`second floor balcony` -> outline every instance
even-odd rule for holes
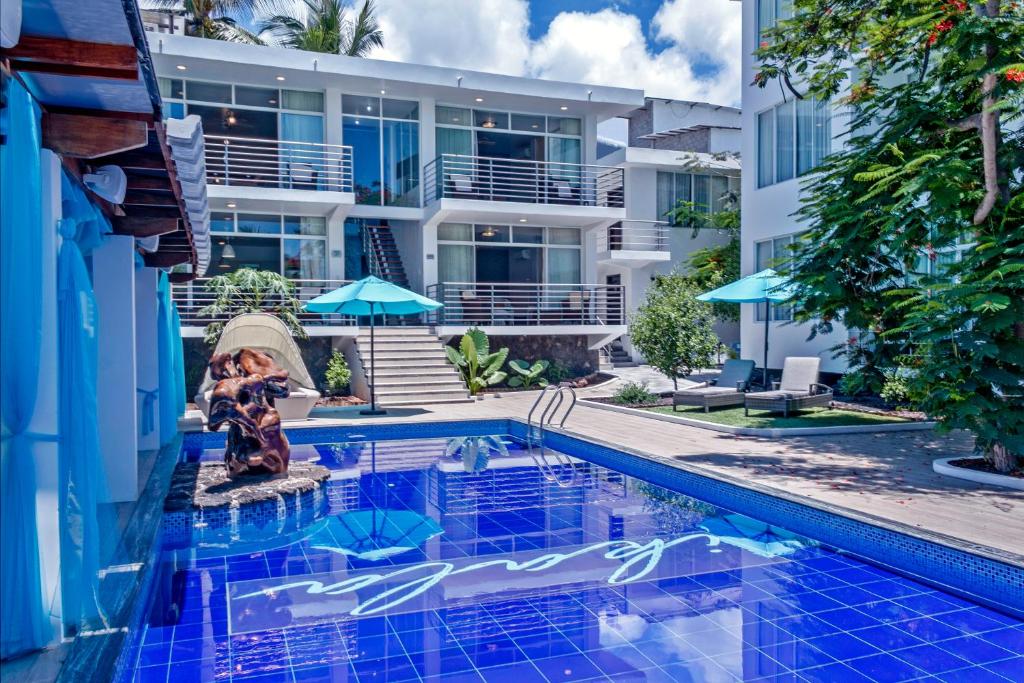
[[[656,262],[671,261],[669,239],[672,228],[664,221],[623,220],[609,226],[599,233],[597,241],[597,259],[599,263],[608,263],[640,267]]]
[[[542,220],[551,225],[589,226],[624,218],[624,170],[618,167],[450,154],[443,154],[427,164],[424,170],[424,198],[428,211],[433,211],[437,222],[441,220],[495,221]]]
[[[274,140],[206,134],[205,139],[205,159],[208,187],[212,198],[240,198],[252,201],[247,204],[254,209],[252,202],[272,202],[280,209],[282,201],[296,209],[312,209],[314,205],[335,206],[354,205],[353,182],[353,155],[351,146],[283,140]]]

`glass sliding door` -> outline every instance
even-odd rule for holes
[[[302,189],[324,189],[326,180],[336,184],[340,179],[340,169],[328,169],[325,162],[323,144],[323,119],[319,116],[285,113],[281,113],[281,134],[282,174],[287,186]]]
[[[353,161],[353,174],[355,201],[359,204],[381,204],[381,192],[382,188],[381,167],[380,118],[344,116],[343,121],[343,137],[345,144],[352,147]]]
[[[385,205],[419,207],[419,125],[415,122],[384,119],[383,124],[383,148],[384,176],[383,197]]]

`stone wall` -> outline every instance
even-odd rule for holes
[[[569,368],[574,376],[583,376],[598,371],[598,352],[588,350],[587,336],[554,335],[550,336],[531,335],[521,336],[489,336],[491,349],[509,347],[509,360],[523,360],[529,363],[539,360],[559,361]],[[455,338],[452,344],[457,346],[459,338]]]
[[[678,151],[709,152],[710,146],[711,132],[708,127],[699,129],[675,134],[668,137],[658,139],[653,141],[653,148]]]
[[[324,378],[332,350],[330,337],[311,337],[305,340],[296,340],[306,367],[315,384],[318,391],[325,394]],[[203,379],[209,357],[213,350],[203,342],[203,338],[185,338],[183,342],[184,351],[186,394],[187,400],[191,401]]]

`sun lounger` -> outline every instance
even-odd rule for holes
[[[833,393],[831,388],[818,382],[820,362],[819,357],[786,357],[780,382],[773,382],[773,390],[747,394],[745,398],[745,415],[752,409],[773,412],[782,412],[786,417],[791,412],[817,407],[830,407]]]
[[[731,359],[726,361],[718,378],[714,380],[673,392],[673,411],[678,405],[703,407],[705,412],[709,412],[710,408],[743,404],[745,393],[749,385],[755,366],[754,361]]]

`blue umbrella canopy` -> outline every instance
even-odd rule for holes
[[[394,315],[412,314],[435,310],[442,307],[441,303],[373,276],[370,276],[312,299],[303,306],[305,310],[317,313],[336,313],[360,316],[383,314]]]
[[[761,303],[765,302],[780,303],[788,300],[794,296],[795,288],[786,277],[781,276],[772,269],[766,269],[698,296],[701,301],[717,303]]]
[[[719,537],[721,542],[745,550],[761,557],[772,558],[791,554],[810,546],[812,542],[786,530],[737,514],[725,514],[724,516],[707,518],[700,524],[701,528]]]
[[[444,532],[434,519],[409,510],[373,509],[340,514],[328,519],[325,526],[310,537],[309,542],[315,548],[328,550],[367,561],[378,561],[416,549],[425,542]]]

